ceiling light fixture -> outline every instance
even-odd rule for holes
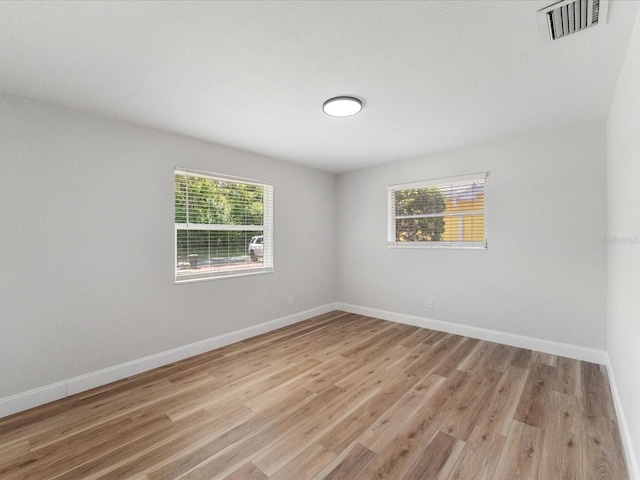
[[[349,96],[340,96],[332,98],[325,101],[323,105],[323,110],[325,114],[336,117],[345,117],[354,115],[360,112],[362,108],[362,101],[357,98]]]

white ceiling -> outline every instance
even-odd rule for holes
[[[535,13],[555,0],[442,1],[414,2],[386,1],[152,2],[0,2],[0,90],[247,150],[332,172],[341,172],[526,133],[606,118],[640,1],[610,0],[608,23],[544,46]],[[364,111],[352,118],[333,118],[321,113],[322,101],[337,95],[356,95],[364,100]]]

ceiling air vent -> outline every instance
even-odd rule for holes
[[[541,32],[545,42],[551,42],[594,26],[606,24],[609,0],[564,0],[538,11],[538,19]]]

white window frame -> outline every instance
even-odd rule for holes
[[[486,180],[488,175],[486,172],[483,172],[474,174],[426,180],[422,181],[387,186],[388,194],[388,247],[393,248],[434,248],[457,249],[487,249],[487,184]],[[395,192],[405,190],[450,185],[460,183],[472,182],[473,181],[480,181],[484,183],[484,192],[485,198],[483,211],[477,210],[461,213],[462,212],[429,214],[407,217],[396,216],[395,205]],[[484,241],[432,241],[426,242],[422,241],[406,242],[402,242],[396,241],[396,220],[402,218],[452,217],[461,217],[467,215],[477,215],[482,214],[484,219]]]
[[[268,273],[272,273],[274,269],[273,240],[273,184],[257,180],[204,171],[189,169],[181,167],[174,167],[174,176],[179,175],[195,176],[220,181],[258,186],[263,188],[263,225],[198,224],[188,222],[188,213],[187,217],[187,223],[174,223],[174,257],[175,283],[179,284]],[[216,270],[212,269],[205,269],[205,271],[183,271],[179,269],[177,264],[178,248],[178,230],[197,230],[226,231],[251,231],[262,232],[263,238],[263,262],[259,264],[248,261],[245,267],[239,266],[237,268]],[[175,190],[174,192],[174,204],[175,202]]]

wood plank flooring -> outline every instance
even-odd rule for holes
[[[472,479],[627,479],[628,475],[605,368],[594,364],[342,312],[334,312],[0,420],[0,478],[4,480],[26,479],[253,480]]]

